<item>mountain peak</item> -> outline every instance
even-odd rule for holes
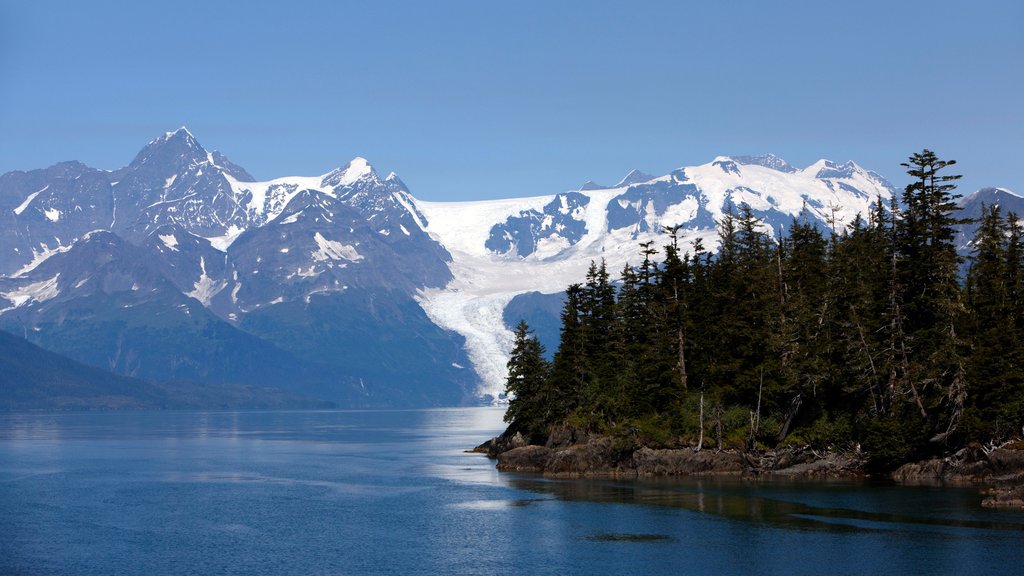
[[[586,181],[579,189],[581,191],[586,191],[606,189],[607,187],[598,184],[591,180]]]
[[[363,157],[358,156],[354,158],[343,167],[333,170],[323,177],[322,185],[331,187],[348,186],[364,179],[376,179],[377,175],[372,165]]]
[[[204,150],[197,140],[194,136],[184,125],[176,130],[165,132],[164,135],[151,141],[150,145],[158,144],[161,145],[175,143],[186,148],[193,149]]]
[[[176,130],[170,132],[166,132],[164,137],[169,139],[176,136],[190,138],[194,141],[194,137],[187,127],[183,125]]]
[[[756,165],[786,173],[794,173],[798,170],[783,159],[771,153],[752,156],[748,155],[738,156],[731,156],[732,160],[742,165]]]
[[[980,189],[961,199],[959,203],[962,207],[974,203],[996,204],[1002,199],[1008,197],[1015,199],[1024,199],[1024,196],[1005,188],[999,187],[986,187]]]
[[[865,170],[853,161],[851,160],[841,164],[827,159],[821,159],[806,168],[804,172],[813,172],[818,179],[839,179],[850,178],[857,173],[868,174]]]
[[[636,169],[633,169],[615,186],[616,188],[630,185],[649,181],[655,178],[654,176],[647,174]]]
[[[207,160],[207,152],[184,126],[174,131],[165,133],[161,136],[151,141],[143,148],[132,162],[133,166],[160,164],[170,162],[176,166],[202,162]]]

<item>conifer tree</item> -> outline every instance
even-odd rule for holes
[[[544,347],[530,329],[525,321],[520,321],[516,328],[514,344],[507,366],[506,394],[509,399],[509,405],[504,418],[514,429],[535,440],[546,434],[547,425],[552,422],[553,415],[550,410],[550,392],[548,381],[550,367],[544,357]]]
[[[558,420],[563,419],[581,407],[585,405],[590,377],[590,368],[586,355],[587,346],[583,326],[583,303],[582,299],[583,289],[581,284],[576,283],[569,286],[566,291],[566,298],[561,315],[561,331],[559,347],[553,358],[550,382],[552,410]]]
[[[1019,336],[1016,329],[1009,284],[1017,275],[1009,270],[1015,264],[1010,256],[1009,226],[997,206],[983,207],[983,214],[972,243],[973,253],[966,283],[966,293],[971,320],[969,332],[973,346],[968,371],[972,384],[969,406],[969,423],[971,435],[976,437],[1001,436],[1017,431],[1019,420],[1017,415],[1024,376],[1021,365]]]
[[[915,180],[905,188],[903,199],[905,210],[900,224],[899,249],[903,258],[902,290],[908,333],[914,344],[914,358],[911,381],[923,411],[942,415],[943,424],[936,420],[936,440],[944,440],[956,427],[967,400],[967,382],[962,355],[964,346],[957,327],[964,313],[958,279],[960,259],[954,245],[955,225],[962,222],[952,215],[957,209],[954,191],[960,175],[940,174],[943,169],[956,164],[955,160],[940,160],[934,152],[926,149],[913,155],[903,165]]]

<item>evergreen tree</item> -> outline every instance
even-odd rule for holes
[[[582,314],[581,323],[582,336],[584,341],[584,354],[588,367],[588,377],[586,395],[586,404],[594,419],[607,420],[614,403],[618,373],[621,369],[622,359],[621,343],[619,341],[620,333],[616,325],[616,312],[615,289],[611,283],[604,259],[599,265],[592,261],[580,294]]]
[[[940,160],[934,152],[926,149],[913,155],[903,165],[915,180],[905,188],[903,199],[905,210],[899,224],[899,248],[903,262],[901,284],[907,334],[913,342],[914,352],[910,381],[922,414],[930,412],[937,432],[936,440],[944,440],[956,427],[967,399],[967,382],[962,355],[963,343],[956,328],[964,313],[958,277],[960,260],[954,247],[955,225],[963,222],[952,216],[957,209],[954,192],[959,175],[939,174],[943,169],[956,164],[955,160]]]
[[[520,321],[515,331],[514,345],[507,366],[506,394],[509,399],[509,405],[504,418],[514,429],[535,440],[543,437],[554,416],[551,412],[550,391],[548,380],[550,367],[544,357],[544,347],[530,329],[525,321]]]
[[[726,211],[719,223],[719,250],[713,258],[697,240],[692,254],[680,254],[678,226],[665,229],[671,237],[660,263],[652,243],[641,243],[641,264],[623,268],[620,289],[612,287],[604,263],[591,263],[584,284],[573,284],[566,290],[560,345],[550,368],[541,358],[542,349],[523,323],[517,330],[508,384],[511,399],[508,419],[519,429],[538,439],[558,424],[621,433],[663,444],[681,436],[702,444],[706,433],[720,446],[777,445],[789,438],[824,447],[842,443],[862,443],[878,467],[885,468],[963,445],[967,440],[988,441],[1016,436],[1024,423],[1024,233],[1015,215],[1003,219],[997,207],[987,207],[973,242],[971,265],[965,283],[958,276],[960,262],[954,246],[954,181],[960,177],[940,172],[955,162],[943,161],[926,149],[905,164],[915,181],[905,188],[902,204],[878,197],[866,219],[858,216],[843,230],[837,230],[835,216],[828,239],[807,217],[795,219],[787,234],[773,241],[748,205]]]
[[[590,379],[590,368],[586,355],[587,346],[583,326],[582,294],[583,290],[582,285],[577,283],[569,286],[566,291],[566,297],[561,316],[562,323],[559,347],[553,358],[550,382],[551,395],[550,399],[552,412],[556,420],[561,420],[581,407],[586,405],[588,386]]]
[[[972,387],[968,411],[969,434],[977,439],[994,436],[1001,437],[1017,432],[1021,423],[1019,417],[1020,394],[1024,392],[1019,337],[1016,327],[1009,283],[1018,275],[1009,270],[1015,264],[1010,256],[1009,225],[1002,217],[999,206],[984,207],[980,223],[972,243],[973,253],[966,284],[967,301],[970,312],[970,334],[973,347],[968,367]]]

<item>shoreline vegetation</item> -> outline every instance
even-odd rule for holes
[[[500,470],[570,477],[715,475],[800,478],[862,478],[906,483],[987,486],[986,507],[1024,507],[1024,230],[1017,215],[1003,215],[997,205],[984,208],[966,261],[956,253],[956,225],[955,182],[961,176],[942,173],[953,164],[924,149],[903,164],[913,180],[900,198],[877,198],[870,214],[848,223],[831,222],[825,231],[805,217],[795,218],[784,235],[772,238],[752,207],[743,203],[720,219],[718,253],[712,256],[697,239],[689,252],[680,247],[681,227],[669,227],[662,261],[652,242],[641,244],[641,265],[623,269],[620,281],[612,284],[604,263],[592,263],[584,283],[567,287],[558,348],[551,361],[525,321],[518,325],[508,366],[506,432],[474,449],[496,459]]]

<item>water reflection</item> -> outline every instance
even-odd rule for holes
[[[506,479],[510,486],[526,491],[550,495],[561,500],[637,504],[678,508],[755,524],[801,530],[855,531],[960,528],[1009,531],[1024,531],[1024,521],[999,520],[999,515],[979,509],[979,518],[937,517],[920,510],[908,509],[900,505],[896,510],[885,512],[855,508],[820,506],[786,499],[801,491],[815,502],[814,491],[834,492],[838,490],[858,496],[868,508],[879,494],[873,487],[847,483],[794,485],[788,482],[779,486],[762,483],[749,483],[735,479],[660,479],[642,481],[580,480],[549,479],[525,474],[507,474]],[[978,492],[969,489],[943,488],[954,498]],[[913,493],[917,488],[896,487],[896,490]],[[775,491],[779,497],[766,497]]]
[[[1005,560],[1018,557],[1024,513],[979,509],[976,491],[835,484],[759,483],[705,479],[651,481],[551,480],[538,476],[498,473],[492,460],[465,450],[502,431],[500,408],[377,412],[331,411],[0,415],[0,573],[119,574],[153,576],[185,574],[646,574],[796,574],[847,573],[1014,574],[1019,566]]]

